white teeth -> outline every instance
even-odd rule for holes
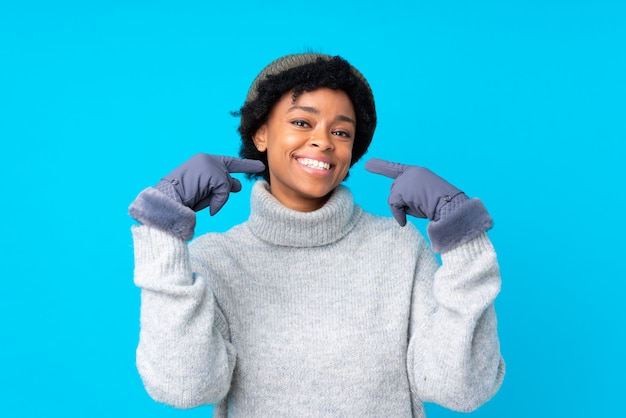
[[[302,158],[304,159],[298,159],[299,163],[312,168],[320,170],[329,170],[330,168],[330,164],[328,163],[323,162],[307,158]]]

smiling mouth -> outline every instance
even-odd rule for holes
[[[307,158],[303,158],[301,159],[297,159],[297,161],[301,164],[311,168],[323,171],[329,170],[332,166],[328,163],[320,161]]]

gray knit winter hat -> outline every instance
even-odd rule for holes
[[[254,80],[249,90],[246,98],[246,102],[252,101],[257,98],[258,93],[257,89],[260,82],[266,80],[270,76],[274,76],[291,69],[315,62],[319,59],[326,61],[330,61],[333,57],[328,55],[316,53],[304,53],[300,54],[292,54],[281,57],[273,61],[264,68],[257,76]],[[368,88],[371,95],[371,89],[366,79],[356,68],[351,65],[350,67],[353,74],[358,79]]]

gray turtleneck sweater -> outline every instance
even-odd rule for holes
[[[136,361],[146,389],[155,400],[183,408],[216,403],[215,417],[323,417],[425,417],[422,402],[434,402],[455,410],[471,411],[490,399],[498,389],[505,373],[498,342],[494,300],[500,289],[499,271],[493,247],[484,233],[441,255],[441,267],[423,237],[411,224],[400,228],[393,219],[371,215],[354,204],[350,190],[340,185],[324,207],[314,212],[302,213],[285,208],[267,191],[267,183],[260,181],[252,187],[250,220],[222,234],[212,233],[201,236],[188,245],[184,240],[147,225],[133,227],[135,250],[135,282],[142,289],[141,329]]]

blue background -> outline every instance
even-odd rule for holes
[[[45,2],[0,2],[0,167],[2,211],[0,250],[0,416],[108,417],[117,414],[140,417],[209,417],[211,406],[182,412],[153,402],[145,393],[135,369],[134,352],[138,336],[139,291],[132,284],[133,256],[127,207],[137,193],[198,151],[234,155],[238,151],[237,122],[228,112],[240,108],[251,80],[264,65],[278,56],[307,49],[344,56],[365,74],[375,91],[380,122],[368,156],[427,166],[485,203],[497,223],[490,234],[500,257],[504,285],[497,303],[502,347],[508,366],[506,381],[496,397],[471,417],[611,417],[621,415],[626,380],[624,330],[624,152],[621,145],[626,139],[626,1],[477,1],[293,2],[177,2],[67,1]],[[389,180],[365,173],[362,162],[355,166],[348,182],[361,206],[385,216]],[[249,182],[216,217],[200,214],[197,232],[220,231],[247,219]],[[462,416],[428,404],[429,418]],[[413,220],[424,231],[424,221]]]

